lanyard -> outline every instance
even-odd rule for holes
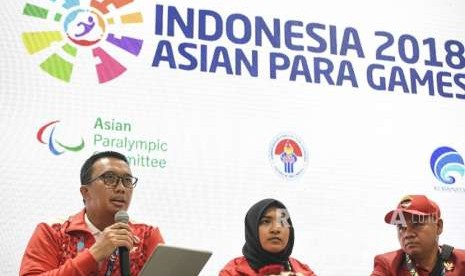
[[[109,258],[107,265],[107,267],[106,271],[104,275],[107,276],[111,276],[117,256],[117,248]]]
[[[409,256],[408,254],[404,254],[405,258],[405,262],[408,270],[411,276],[419,276],[419,273],[418,273],[412,260]],[[440,276],[445,276],[445,264],[442,267],[441,273]],[[439,258],[439,256],[437,257]],[[439,261],[439,259],[437,260]],[[445,263],[445,261],[443,262]]]

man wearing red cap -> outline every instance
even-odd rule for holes
[[[423,195],[410,195],[403,197],[396,209],[387,213],[385,217],[385,222],[397,226],[398,239],[401,246],[401,249],[376,256],[374,260],[374,269],[371,275],[374,276],[461,276],[465,275],[465,250],[455,249],[448,245],[439,246],[438,241],[443,229],[443,222],[441,218],[440,210],[437,204]]]

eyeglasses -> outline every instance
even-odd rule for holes
[[[136,184],[139,178],[128,175],[124,176],[119,176],[113,173],[103,173],[103,174],[89,181],[88,183],[90,183],[98,179],[100,179],[103,181],[104,185],[110,188],[114,189],[119,184],[120,180],[124,187],[129,189],[133,189],[136,185]]]

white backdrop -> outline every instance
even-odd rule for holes
[[[162,2],[140,0],[119,9],[111,8],[105,19],[114,18],[115,24],[106,23],[107,31],[144,40],[140,53],[136,56],[101,41],[91,47],[73,44],[66,38],[35,54],[29,54],[21,38],[24,32],[62,30],[63,19],[69,11],[59,6],[74,1],[9,1],[3,2],[1,33],[0,109],[2,197],[0,236],[3,247],[0,253],[2,275],[16,275],[27,242],[36,223],[73,214],[83,208],[78,186],[80,165],[96,150],[115,149],[136,158],[148,158],[166,163],[163,167],[135,164],[132,171],[140,179],[129,212],[131,218],[159,226],[168,244],[211,250],[214,254],[200,275],[213,276],[232,258],[240,255],[244,239],[243,219],[248,208],[259,199],[275,197],[287,205],[295,226],[296,238],[293,256],[306,263],[319,275],[369,275],[374,255],[399,248],[394,229],[384,223],[383,216],[406,194],[427,194],[441,206],[446,224],[441,241],[464,249],[465,215],[462,208],[465,197],[465,180],[458,171],[455,184],[445,184],[436,178],[430,167],[431,155],[439,147],[452,147],[459,156],[465,156],[465,102],[459,95],[465,95],[463,71],[459,57],[463,55],[458,45],[465,43],[465,3],[461,1],[392,1],[388,4],[347,1],[294,2],[268,1],[264,4],[241,0],[228,3],[209,0]],[[272,19],[279,19],[281,28],[280,47],[272,47],[269,42],[257,47],[253,40],[244,44],[230,42],[225,34],[216,41],[203,41],[197,37],[189,38],[176,28],[174,37],[167,34],[165,20],[162,34],[155,35],[155,7],[158,3],[166,12],[170,5],[185,16],[188,8],[194,11],[195,34],[199,27],[198,10],[206,10],[217,13],[225,23],[230,14],[242,14],[253,23],[257,15],[271,25]],[[224,47],[232,59],[237,48],[247,54],[258,52],[258,76],[230,74],[220,65],[215,72],[202,72],[199,66],[192,70],[172,69],[163,59],[158,66],[151,66],[161,40],[170,41],[177,65],[188,62],[176,49],[180,43],[192,43],[197,49],[189,51],[198,57],[202,44],[210,50],[207,59],[212,59],[214,47]],[[363,59],[349,49],[347,55],[290,50],[286,47],[284,22],[302,22],[287,31],[296,33],[291,40],[294,45],[315,46],[304,27],[311,22],[326,26],[317,33],[329,44],[329,25],[335,26],[339,54],[345,29],[356,30],[364,53]],[[389,79],[390,67],[401,67],[407,79],[411,68],[422,75],[429,69],[434,76],[434,96],[429,95],[427,86],[418,86],[417,94],[404,93],[398,84],[393,91],[376,91],[367,80],[367,68],[374,63],[386,66],[377,72]],[[274,169],[269,157],[271,143],[282,133],[299,138],[308,154],[303,172],[297,178],[284,177]],[[331,61],[338,72],[341,61],[346,60],[353,66],[357,87],[346,80],[340,85],[330,85],[327,81],[315,82],[313,65],[315,56]],[[299,54],[307,60],[312,81],[308,83],[300,73],[294,81],[290,80],[291,69],[279,71],[276,79],[270,78],[269,56],[271,52],[281,53],[293,61]],[[93,46],[101,46],[128,70],[111,81],[99,84],[94,66],[101,61],[91,55]],[[74,64],[69,83],[55,78],[40,69],[40,64],[55,52]],[[383,53],[395,56],[395,61],[376,60],[376,49],[387,40],[374,34],[377,30],[393,35],[395,42]],[[408,64],[402,60],[397,50],[399,38],[406,34],[405,55],[411,58],[414,40],[419,42],[419,61]],[[424,61],[430,53],[423,40],[434,37],[438,61],[444,62],[442,67],[425,66]],[[49,10],[48,18],[42,19],[22,14],[27,2]],[[162,147],[157,150],[125,147],[117,143],[125,140],[151,142]],[[121,24],[119,15],[140,11],[144,21],[136,24]],[[436,84],[440,72],[446,72],[444,91],[451,93],[452,97],[441,97]],[[450,48],[460,56],[446,64],[446,41],[459,41]],[[78,51],[76,58],[68,55],[61,49],[63,41],[75,46]],[[98,118],[103,121],[114,122],[115,129],[98,128]],[[58,145],[75,146],[85,141],[84,149],[73,151]],[[50,142],[64,153],[55,156],[49,149]],[[115,139],[113,146],[103,143],[102,138]],[[40,128],[55,120],[59,121],[43,129],[38,138]],[[54,21],[56,12],[64,15],[62,19]],[[80,2],[80,7],[89,7],[85,0]],[[346,43],[354,45],[353,35]],[[118,131],[119,122],[127,127]],[[297,72],[303,72],[304,67],[296,67]],[[400,82],[398,75],[391,83]],[[233,28],[241,28],[240,20]]]

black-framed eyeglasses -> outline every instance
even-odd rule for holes
[[[89,183],[90,183],[98,179],[101,179],[106,187],[110,188],[114,188],[119,184],[120,180],[124,187],[129,189],[133,189],[136,185],[138,179],[139,178],[128,175],[124,176],[119,176],[113,173],[106,172],[101,175],[98,176],[88,182]]]

